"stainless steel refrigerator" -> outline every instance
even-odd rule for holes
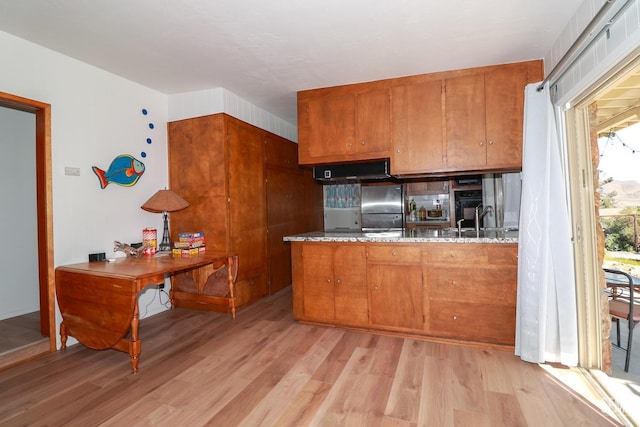
[[[369,231],[399,230],[404,227],[403,187],[401,184],[383,185],[369,185],[363,184],[361,190],[361,215],[362,231]]]

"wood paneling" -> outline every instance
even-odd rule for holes
[[[239,307],[248,304],[291,284],[289,246],[282,241],[282,237],[320,228],[315,212],[322,209],[322,193],[316,191],[311,175],[297,165],[297,145],[292,142],[224,114],[218,114],[168,123],[170,187],[191,204],[188,208],[171,214],[171,230],[175,241],[179,231],[205,231],[206,246],[238,255],[238,278],[236,284],[236,295]]]

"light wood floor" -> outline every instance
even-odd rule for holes
[[[300,325],[291,319],[291,290],[287,289],[238,313],[237,320],[216,314],[178,309],[162,313],[141,321],[142,351],[139,374],[130,374],[128,355],[117,351],[94,351],[78,345],[0,372],[0,425],[92,426],[155,425],[179,426],[307,426],[599,426],[618,425],[584,400],[560,384],[537,365],[522,362],[509,352],[429,342]]]
[[[34,312],[6,319],[0,320],[0,331],[2,331],[2,338],[0,341],[0,356],[20,348],[30,345],[37,341],[48,340],[48,338],[42,337],[40,333],[40,316],[39,312]]]
[[[48,337],[42,337],[40,333],[40,312],[34,312],[11,318],[0,320],[0,369],[2,369],[43,354],[50,352],[50,343]]]

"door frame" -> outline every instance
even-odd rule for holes
[[[0,92],[0,106],[35,114],[36,196],[38,251],[38,267],[40,306],[40,325],[41,335],[49,337],[51,353],[56,350],[55,324],[55,309],[53,251],[52,177],[51,170],[51,105],[38,101]]]

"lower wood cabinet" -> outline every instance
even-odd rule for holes
[[[305,320],[312,320],[350,325],[360,325],[368,323],[368,304],[366,274],[365,246],[360,244],[342,244],[338,245],[318,243],[309,243],[302,247],[301,256],[303,263],[301,272],[303,285],[303,311],[302,315]],[[296,277],[294,272],[294,282],[299,282]]]
[[[426,246],[423,255],[424,274],[429,298],[428,333],[435,335],[473,341],[511,345],[515,343],[516,296],[517,274],[517,244],[475,244],[435,243]]]
[[[403,328],[415,330],[423,329],[423,286],[420,248],[414,245],[410,246],[386,245],[380,246],[368,245],[367,250],[367,278],[370,300],[370,324],[386,328]]]
[[[517,272],[517,245],[494,243],[392,243],[292,242],[293,300],[294,316],[297,320],[422,336],[457,341],[473,342],[501,346],[513,346],[515,339],[515,319]]]

